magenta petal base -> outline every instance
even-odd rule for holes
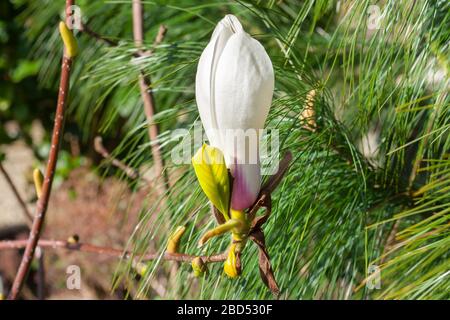
[[[260,190],[261,179],[260,172],[260,168],[259,164],[235,164],[232,169],[233,181],[233,185],[231,201],[231,207],[235,210],[243,210],[248,208],[255,202]]]

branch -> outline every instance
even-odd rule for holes
[[[160,259],[168,261],[190,262],[198,256],[179,253],[171,253],[165,252],[164,254],[156,253],[149,253],[141,255],[119,249],[94,245],[86,243],[71,243],[67,241],[57,240],[46,240],[42,239],[38,241],[39,247],[51,249],[63,249],[71,251],[78,251],[87,253],[91,253],[108,256],[121,259],[134,259],[142,261],[147,261]],[[4,241],[0,241],[0,250],[17,249],[21,249],[27,246],[28,240],[6,240]],[[226,253],[209,256],[199,256],[206,263],[224,262],[227,257]]]
[[[159,129],[157,124],[153,123],[153,119],[155,112],[155,102],[151,87],[151,82],[150,78],[145,76],[145,75],[142,69],[139,76],[139,84],[144,107],[144,113],[145,113],[148,125],[148,133],[151,144],[151,149],[154,162],[154,166],[158,176],[163,176],[164,182],[161,192],[163,195],[168,187],[168,181],[166,176],[164,173],[164,161],[161,152],[160,144],[157,142],[159,133]],[[132,4],[133,26],[133,35],[136,47],[141,50],[143,43],[144,30],[143,29],[143,8],[141,0],[133,0]],[[167,30],[164,26],[160,26],[158,34],[155,40],[155,45],[159,44],[163,40]]]
[[[118,46],[118,42],[115,41],[101,35],[89,28],[89,26],[83,23],[82,22],[80,31],[81,31],[88,35],[97,40],[105,43],[110,46]]]
[[[102,141],[102,137],[98,136],[94,138],[94,148],[96,151],[98,153],[104,158],[111,161],[111,164],[123,171],[128,177],[134,180],[138,178],[139,178],[139,172],[133,168],[130,167],[125,164],[119,160],[111,156],[111,154],[106,149],[103,145]]]
[[[100,42],[102,42],[107,45],[111,47],[115,47],[119,46],[119,42],[115,41],[96,32],[91,29],[87,24],[83,23],[82,22],[80,31],[93,38]],[[155,46],[159,45],[162,41],[167,30],[165,26],[161,25],[157,36],[155,40],[154,45]],[[133,53],[133,56],[137,58],[146,57],[148,57],[152,55],[154,50],[150,49],[151,50],[144,50],[146,51],[140,50],[139,52]],[[164,31],[162,33],[161,30],[163,27]]]
[[[16,299],[27,276],[42,229],[44,223],[45,215],[50,197],[51,189],[57,161],[59,148],[63,129],[63,123],[67,98],[69,93],[70,71],[72,64],[72,59],[66,54],[67,48],[65,48],[61,68],[61,75],[55,119],[48,162],[44,178],[44,182],[42,190],[42,194],[37,203],[35,215],[22,259],[11,289],[8,299],[12,300]],[[70,26],[71,14],[71,6],[74,5],[74,0],[66,0],[66,24]]]
[[[24,214],[27,220],[27,225],[30,227],[33,221],[33,218],[25,202],[19,193],[14,183],[6,170],[0,161],[0,170],[4,176],[7,182],[21,207]],[[38,259],[39,264],[38,267],[37,279],[38,295],[39,299],[45,299],[45,267],[44,262],[43,251],[39,249],[40,250],[36,250],[36,256]]]
[[[33,222],[33,218],[25,202],[22,198],[17,189],[14,183],[8,173],[3,166],[1,162],[0,163],[0,170],[4,176],[9,186],[16,198],[21,207],[24,214],[29,223]]]

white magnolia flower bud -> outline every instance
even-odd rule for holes
[[[231,207],[236,210],[242,210],[252,205],[260,190],[261,179],[259,159],[259,130],[263,129],[271,104],[274,88],[274,72],[270,58],[261,44],[244,31],[238,19],[232,15],[227,15],[219,23],[215,29],[209,43],[200,57],[196,78],[196,99],[203,125],[211,145],[221,150],[224,154],[225,160],[234,178]]]

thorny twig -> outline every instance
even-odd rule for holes
[[[48,162],[44,178],[44,182],[42,190],[42,194],[37,203],[35,215],[28,240],[25,249],[20,265],[12,286],[8,299],[12,300],[16,299],[25,280],[29,270],[42,229],[47,208],[50,196],[53,179],[57,161],[60,142],[62,135],[65,110],[67,99],[69,92],[70,76],[70,72],[72,64],[72,58],[68,57],[65,47],[62,60],[61,75],[55,119]],[[66,0],[66,24],[70,26],[72,13],[71,8],[74,4],[75,0]]]

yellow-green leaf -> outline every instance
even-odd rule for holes
[[[196,175],[202,189],[208,198],[218,210],[222,213],[226,220],[230,219],[228,214],[230,195],[230,188],[228,174],[223,154],[219,149],[204,144],[197,152],[192,159],[192,161]]]

